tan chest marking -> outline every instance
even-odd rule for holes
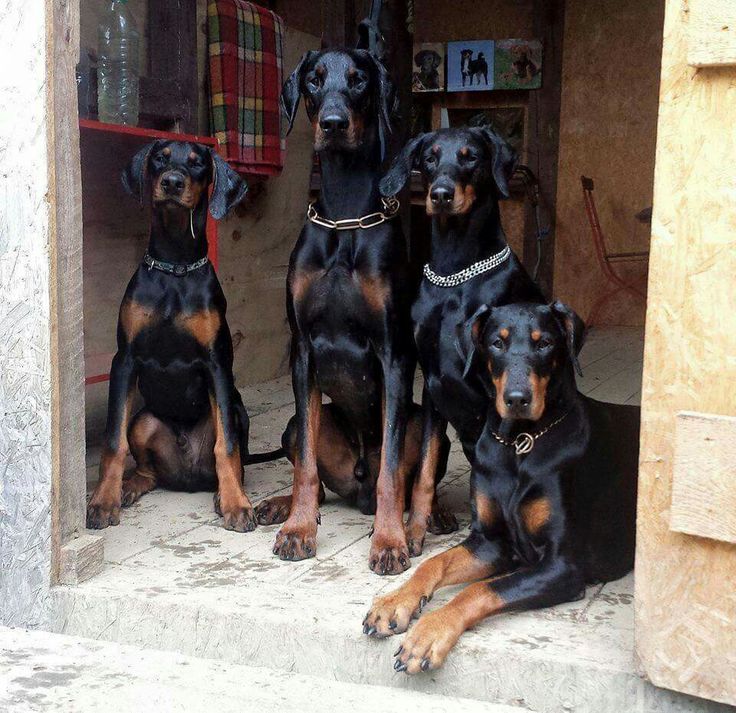
[[[359,276],[356,272],[356,277],[358,281],[361,292],[369,308],[373,312],[384,312],[390,295],[390,287],[387,281],[381,277],[371,277]]]
[[[293,299],[295,303],[300,303],[313,283],[324,275],[324,270],[303,270],[294,273],[290,281],[290,286]]]
[[[535,535],[549,522],[551,515],[551,505],[549,499],[545,497],[541,497],[536,499],[528,501],[522,504],[520,510],[522,521],[526,529],[530,534]]]
[[[219,313],[215,310],[202,310],[194,313],[177,315],[175,322],[178,327],[191,334],[200,345],[205,346],[209,346],[213,344],[221,325],[221,321]]]
[[[153,307],[145,306],[133,300],[128,300],[121,305],[119,321],[129,343],[133,341],[140,332],[144,329],[161,320]]]

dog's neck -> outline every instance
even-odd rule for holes
[[[321,172],[321,190],[318,203],[320,215],[331,220],[357,218],[380,209],[380,194],[378,186],[381,178],[379,149],[377,138],[367,136],[362,146],[357,150],[350,151],[338,150],[324,150],[319,152]]]
[[[506,238],[500,223],[498,204],[495,198],[490,197],[483,202],[475,206],[469,214],[456,216],[436,215],[432,217],[431,256],[431,267],[441,275],[448,275],[461,270],[502,250],[506,245]]]
[[[153,206],[148,251],[149,255],[155,259],[176,264],[187,264],[195,262],[207,255],[208,247],[206,232],[208,201],[204,194],[199,203],[193,212],[172,203],[167,203]]]

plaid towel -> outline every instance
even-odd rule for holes
[[[211,130],[219,142],[223,154],[234,169],[242,173],[270,175],[277,175],[282,171],[286,139],[282,138],[279,98],[282,84],[283,22],[275,13],[244,0],[209,0],[208,5],[208,42]]]

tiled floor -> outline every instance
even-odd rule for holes
[[[278,526],[262,527],[249,534],[228,533],[219,526],[219,519],[212,511],[211,493],[183,494],[159,490],[145,496],[136,504],[123,512],[121,525],[104,530],[106,561],[119,567],[163,571],[191,580],[216,578],[232,583],[239,573],[267,582],[278,582],[318,588],[327,582],[374,593],[396,585],[396,579],[381,579],[367,569],[368,537],[371,521],[329,493],[321,510],[322,522],[318,536],[318,554],[316,558],[296,563],[281,562],[270,553]],[[641,330],[629,328],[610,328],[590,335],[581,355],[584,376],[580,381],[580,390],[596,398],[618,402],[639,403],[643,341]],[[289,379],[285,378],[243,389],[244,400],[251,415],[251,451],[256,452],[277,447],[283,427],[293,412],[293,400]],[[425,553],[433,554],[463,539],[470,521],[467,499],[469,468],[458,443],[454,441],[447,474],[441,485],[442,499],[457,513],[461,526],[459,533],[438,537],[429,535]],[[271,494],[288,492],[293,474],[285,459],[250,467],[246,471],[246,489],[254,504]],[[90,449],[88,460],[88,479],[95,482],[97,469],[96,449]]]

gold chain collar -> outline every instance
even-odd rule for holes
[[[400,203],[396,197],[382,198],[383,210],[366,215],[359,218],[353,218],[334,221],[320,216],[315,207],[315,202],[311,202],[308,207],[307,214],[307,218],[312,222],[323,227],[334,230],[350,230],[371,228],[381,224],[395,217],[399,211]]]
[[[518,434],[514,440],[510,441],[504,438],[491,429],[492,434],[497,441],[503,445],[509,447],[514,447],[516,455],[524,455],[530,452],[533,448],[537,439],[542,436],[559,423],[568,415],[569,410],[545,428],[536,434],[532,434],[525,432]]]

